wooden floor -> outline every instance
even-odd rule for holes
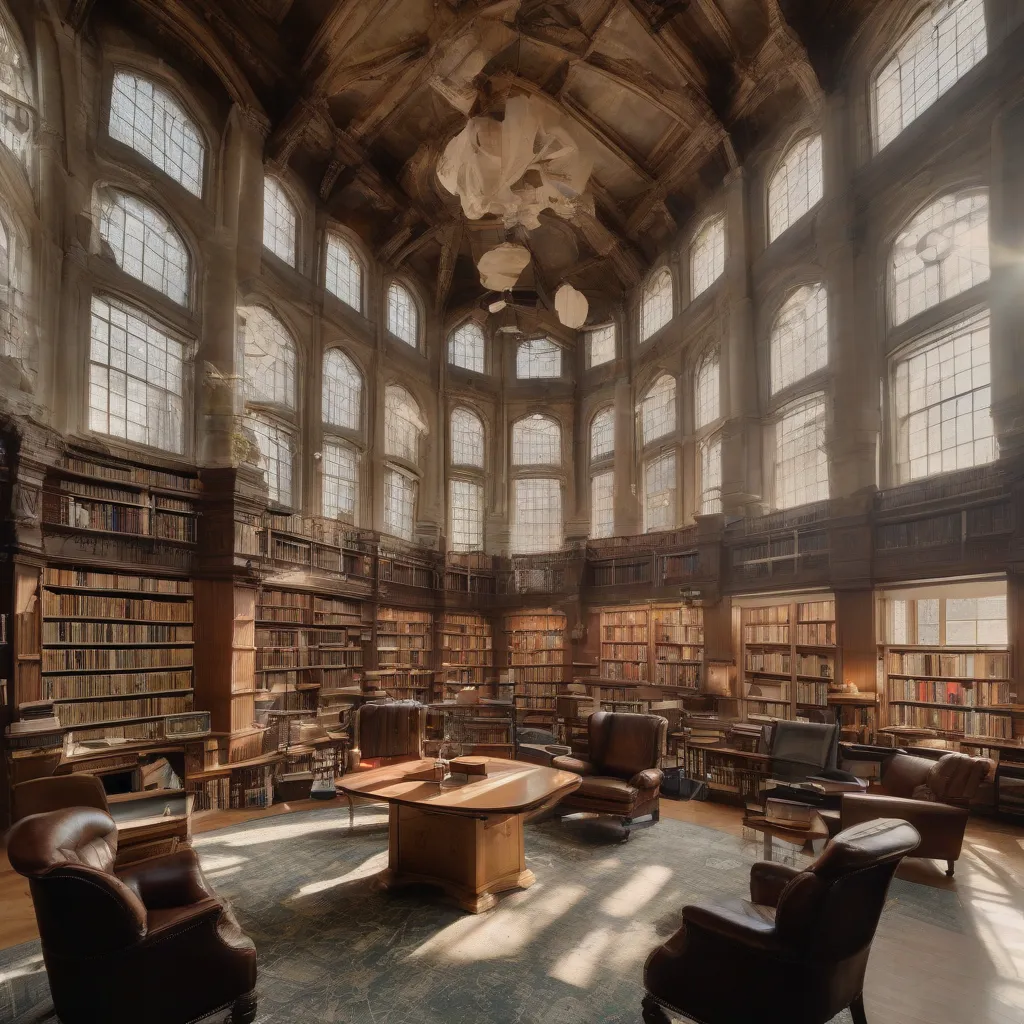
[[[909,953],[900,938],[878,936],[873,948],[866,989],[866,1002],[870,1024],[1021,1024],[1024,1020],[1024,829],[984,819],[973,819],[954,880],[946,880],[942,867],[932,862],[909,861],[901,869],[900,878],[955,892],[968,924],[962,932],[922,922],[914,925],[915,954]],[[4,852],[0,857],[0,949],[34,939],[37,934],[27,882],[11,869]],[[742,832],[740,809],[713,803],[685,802],[663,799],[662,815],[741,836]],[[194,832],[200,833],[243,821],[324,806],[323,802],[309,800],[258,811],[205,812],[194,816]]]

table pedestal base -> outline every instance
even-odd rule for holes
[[[388,889],[405,885],[426,884],[438,887],[463,909],[471,913],[480,913],[495,907],[497,893],[517,888],[528,888],[536,879],[525,863],[523,816],[515,814],[478,817],[431,811],[400,804],[391,804],[389,820],[389,868],[378,877],[377,886]]]

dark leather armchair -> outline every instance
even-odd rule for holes
[[[63,1024],[138,1024],[181,1024],[231,1006],[231,1024],[250,1024],[256,1016],[256,950],[227,907],[208,888],[194,851],[190,848],[114,870],[117,842],[116,825],[109,815],[97,809],[77,807],[24,817],[8,834],[8,855],[12,866],[29,880],[54,1007]]]
[[[837,780],[852,781],[855,777],[837,768],[840,728],[834,723],[797,722],[780,720],[773,724],[769,741],[770,771],[772,778],[787,782],[801,782],[814,775]]]
[[[880,789],[870,794],[847,794],[842,798],[841,823],[843,828],[881,817],[898,817],[910,822],[922,836],[913,857],[947,861],[947,876],[953,877],[955,862],[959,857],[969,816],[968,804],[993,764],[989,759],[951,752],[936,760],[899,753],[890,760],[884,771]]]
[[[557,805],[560,812],[589,811],[621,816],[625,825],[649,814],[655,822],[659,819],[659,795],[663,775],[659,766],[666,739],[667,721],[658,715],[601,712],[593,713],[588,720],[589,760],[585,761],[571,756],[558,756],[553,759],[551,767],[576,773],[583,776],[581,786]]]
[[[808,869],[801,870],[776,863],[756,863],[751,870],[751,900],[683,907],[683,925],[670,940],[650,954],[644,967],[644,1019],[647,1024],[668,1024],[670,1010],[706,1024],[732,1024],[758,1020],[770,1024],[824,1024],[848,1006],[856,1024],[866,1024],[862,989],[870,949],[891,880],[902,858],[917,846],[918,832],[905,822],[885,818],[842,831]]]

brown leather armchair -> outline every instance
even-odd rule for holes
[[[947,877],[953,877],[955,862],[959,857],[969,816],[968,804],[993,764],[989,759],[950,752],[937,761],[900,753],[890,760],[885,768],[879,791],[866,794],[847,794],[842,798],[841,828],[882,817],[898,817],[911,823],[921,835],[921,841],[913,857],[947,861]]]
[[[99,809],[75,807],[26,817],[13,826],[8,836],[8,855],[13,868],[29,879],[53,1003],[63,1024],[138,1024],[181,1024],[231,1006],[231,1024],[250,1024],[256,1016],[256,950],[229,910],[208,888],[194,851],[190,847],[113,871],[118,836],[113,818]]]
[[[891,880],[902,858],[914,849],[919,839],[916,829],[902,821],[882,819],[842,831],[808,869],[801,870],[776,863],[756,863],[751,870],[751,900],[683,907],[683,925],[673,937],[652,952],[645,965],[643,1013],[645,1024],[668,1024],[670,1011],[707,1024],[733,1024],[754,1020],[770,1024],[824,1024],[848,1006],[855,1024],[866,1024],[862,989],[870,949]]]
[[[551,767],[576,773],[583,777],[581,786],[557,805],[560,812],[588,811],[620,816],[626,826],[649,814],[655,822],[659,819],[659,795],[663,775],[659,766],[666,739],[667,721],[659,716],[601,711],[593,714],[588,718],[589,760],[585,761],[571,756],[558,756],[553,759]]]

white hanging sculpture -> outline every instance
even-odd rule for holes
[[[524,246],[505,242],[483,254],[477,264],[482,285],[488,289],[501,292],[511,290],[530,261],[530,253]]]
[[[463,130],[447,146],[438,161],[437,175],[444,188],[460,198],[467,219],[476,220],[488,215],[501,217],[507,229],[522,224],[528,231],[540,227],[539,215],[545,208],[566,219],[573,215],[577,200],[585,188],[591,172],[592,162],[558,112],[545,102],[533,96],[514,96],[507,100],[503,121],[484,116],[470,118]]]
[[[589,302],[582,293],[569,283],[563,283],[556,291],[554,300],[555,310],[559,320],[566,328],[577,329],[582,327],[586,320],[589,309]]]

